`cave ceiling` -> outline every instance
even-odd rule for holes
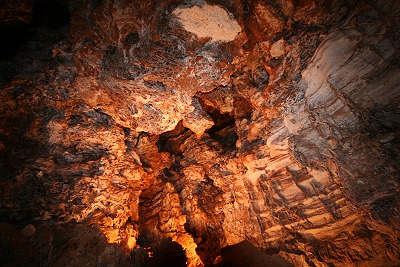
[[[172,0],[150,1],[120,0],[3,0],[0,5],[0,181],[0,261],[7,266],[351,266],[398,266],[400,262],[400,33],[400,1],[236,0]]]

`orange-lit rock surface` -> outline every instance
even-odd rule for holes
[[[11,41],[2,48],[0,66],[0,261],[9,266],[195,266],[258,266],[398,266],[400,262],[399,188],[400,168],[400,67],[398,63],[400,51],[400,5],[395,1],[294,1],[290,0],[254,1],[231,0],[189,1],[178,0],[146,1],[88,0],[28,1],[22,6],[11,0],[0,6],[0,33]],[[185,10],[207,13],[184,14]]]

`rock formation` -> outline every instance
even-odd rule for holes
[[[5,0],[0,6],[0,32],[3,39],[0,56],[0,261],[6,266],[332,266],[398,266],[400,262],[400,65],[400,5],[399,1],[235,0],[164,0],[156,1],[116,0]]]

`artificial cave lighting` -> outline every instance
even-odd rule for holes
[[[0,266],[215,266],[219,267],[234,266],[363,266],[392,267],[400,265],[400,165],[400,76],[399,1],[372,1],[192,0],[107,1],[97,0],[4,0],[0,6],[0,34],[3,40],[0,52],[0,253]]]

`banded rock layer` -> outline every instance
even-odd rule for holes
[[[5,35],[15,25],[29,31],[31,35],[24,37],[13,55],[0,61],[4,74],[1,80],[0,180],[1,248],[0,260],[18,265],[59,266],[65,264],[99,266],[157,266],[161,264],[197,266],[230,266],[229,247],[236,245],[259,256],[242,241],[247,240],[260,251],[278,258],[267,258],[271,264],[302,266],[395,266],[399,264],[399,122],[400,91],[399,50],[399,5],[392,1],[233,1],[72,1],[57,1],[56,9],[69,18],[64,21],[41,21],[36,18],[48,8],[50,1],[31,1],[17,9],[10,0],[2,7],[7,19],[2,25]],[[241,30],[233,41],[223,41],[186,31],[173,11],[194,7],[211,11],[216,6],[224,9]]]

